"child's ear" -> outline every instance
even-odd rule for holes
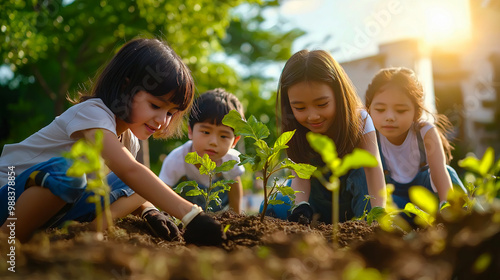
[[[236,136],[234,140],[231,148],[234,148],[238,142],[240,140],[241,136]]]
[[[193,138],[193,134],[192,130],[190,126],[188,126],[188,137],[191,141]]]

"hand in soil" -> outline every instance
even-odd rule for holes
[[[146,221],[149,227],[155,236],[162,238],[169,241],[180,240],[180,233],[178,228],[168,215],[157,210],[150,210],[143,215],[143,217]]]
[[[201,212],[187,225],[183,236],[186,243],[189,244],[193,244],[199,246],[221,246],[223,241],[222,236],[221,224],[209,216],[202,212]]]
[[[311,223],[313,214],[313,210],[309,204],[302,204],[298,206],[297,206],[288,217],[288,221],[294,222],[298,222],[300,224],[309,224]]]

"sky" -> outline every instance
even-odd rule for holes
[[[308,33],[298,39],[294,46],[294,52],[304,48],[313,49],[328,49],[338,61],[342,62],[357,59],[377,53],[379,44],[407,38],[422,38],[433,44],[448,44],[457,43],[459,37],[465,39],[470,35],[470,17],[468,7],[468,0],[283,0],[279,8],[269,11],[266,15],[270,24],[283,18],[289,23],[284,28],[298,27]]]

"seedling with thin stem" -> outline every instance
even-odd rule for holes
[[[489,147],[485,152],[481,160],[474,157],[469,156],[458,162],[459,166],[467,170],[468,171],[465,177],[468,182],[466,185],[470,196],[466,200],[467,208],[471,210],[475,205],[473,204],[480,203],[489,205],[500,198],[500,181],[497,176],[500,172],[500,160],[495,161],[495,154],[493,148]],[[478,202],[477,198],[480,198]]]
[[[200,188],[196,181],[186,181],[179,183],[174,190],[181,195],[185,187],[190,186],[195,187],[184,195],[189,196],[195,196],[202,195],[205,201],[205,212],[212,210],[210,203],[211,201],[215,201],[216,205],[221,205],[222,202],[219,196],[219,194],[230,190],[230,184],[235,183],[235,180],[219,180],[214,183],[213,182],[214,177],[219,173],[231,170],[238,161],[232,160],[224,162],[219,166],[217,167],[215,162],[210,159],[208,154],[204,154],[202,158],[195,152],[190,152],[185,157],[185,162],[197,166],[201,175],[206,174],[209,178],[209,184],[206,190],[204,188]],[[220,187],[219,190],[215,188]]]
[[[342,158],[339,158],[337,153],[335,144],[332,139],[327,136],[311,132],[307,132],[306,137],[309,143],[314,150],[321,155],[323,161],[332,174],[328,180],[326,180],[321,172],[316,172],[315,175],[326,188],[332,192],[332,224],[333,228],[332,233],[332,239],[334,244],[338,244],[337,236],[339,217],[339,199],[340,177],[348,173],[349,170],[364,167],[375,167],[379,164],[376,158],[366,150],[355,148],[351,154],[348,154]]]
[[[240,114],[233,110],[223,118],[222,123],[234,129],[234,134],[255,140],[255,154],[251,155],[247,154],[240,154],[240,165],[247,163],[251,164],[253,171],[262,171],[263,176],[258,178],[263,180],[264,190],[264,200],[263,210],[260,217],[260,221],[263,222],[269,204],[280,204],[284,201],[274,199],[278,192],[289,197],[291,201],[295,201],[295,192],[292,188],[279,183],[275,179],[272,186],[268,188],[268,182],[272,175],[282,170],[288,169],[294,170],[299,178],[309,179],[316,168],[308,164],[297,164],[287,158],[280,160],[280,156],[282,151],[288,148],[287,144],[294,135],[295,131],[289,131],[281,134],[271,148],[263,139],[267,138],[269,134],[269,129],[262,123],[257,121],[255,117],[251,116],[247,121],[241,118]],[[289,179],[295,177],[291,175],[286,178]]]
[[[78,177],[87,175],[87,184],[86,191],[94,193],[88,198],[88,202],[95,204],[96,212],[97,231],[102,233],[102,213],[104,213],[108,227],[112,229],[113,224],[109,207],[110,205],[109,195],[110,189],[107,183],[106,177],[108,172],[103,160],[101,156],[101,152],[103,147],[103,133],[101,130],[97,130],[95,134],[95,140],[93,143],[88,141],[83,138],[79,140],[74,144],[69,152],[65,153],[65,156],[73,161],[72,165],[67,171],[67,176]],[[102,199],[104,202],[104,210],[102,204]]]

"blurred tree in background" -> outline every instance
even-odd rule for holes
[[[3,63],[11,69],[14,77],[0,80],[0,97],[3,101],[0,105],[0,142],[2,146],[7,143],[19,142],[49,123],[70,105],[65,96],[88,91],[97,72],[125,42],[136,37],[157,37],[166,40],[192,70],[198,94],[212,88],[221,87],[237,95],[245,107],[247,116],[254,115],[271,128],[275,128],[274,96],[277,77],[271,78],[264,76],[262,69],[267,64],[283,62],[291,56],[291,44],[304,32],[297,30],[283,31],[279,27],[263,28],[264,19],[262,14],[266,9],[278,6],[278,0],[166,0],[108,1],[86,0],[64,1],[59,0],[27,1],[10,0],[0,3],[0,49]],[[158,173],[160,155],[166,154],[186,139],[165,141],[150,141],[151,168]],[[246,71],[238,71],[224,59],[215,57],[231,58]],[[239,14],[233,11],[243,3],[252,14]],[[276,133],[268,141],[274,141]]]

